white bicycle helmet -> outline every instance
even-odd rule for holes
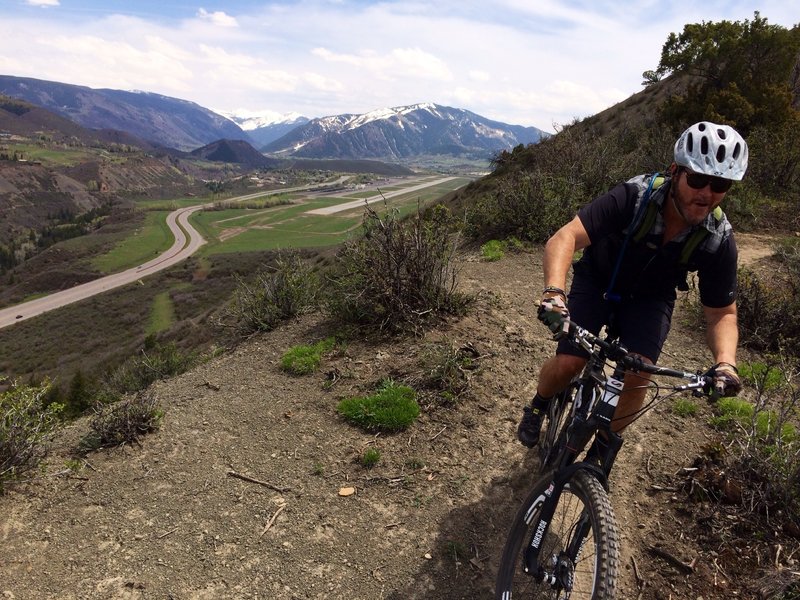
[[[738,181],[742,180],[748,165],[748,147],[741,135],[730,126],[703,121],[696,123],[683,132],[675,144],[674,153],[674,159],[676,164],[690,169],[695,172]]]

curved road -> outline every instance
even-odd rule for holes
[[[138,281],[147,276],[169,267],[188,258],[207,242],[189,222],[189,218],[194,212],[213,205],[213,202],[179,209],[169,214],[166,221],[175,239],[171,247],[165,252],[156,258],[139,266],[36,299],[6,308],[0,310],[0,328],[8,326],[109,290]],[[241,201],[275,194],[306,190],[320,185],[318,184],[259,192],[225,200],[229,201]],[[340,183],[348,177],[344,176],[332,183]],[[362,199],[354,204],[365,204]],[[434,185],[437,181],[419,187]]]
[[[144,277],[173,265],[189,257],[206,242],[187,220],[192,213],[201,209],[206,205],[198,205],[174,211],[167,216],[167,223],[175,238],[173,245],[165,252],[156,258],[139,266],[36,299],[0,310],[0,328],[8,326],[43,313],[89,297],[139,280]]]

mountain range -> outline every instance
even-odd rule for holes
[[[487,119],[469,111],[430,103],[383,109],[360,115],[347,114],[314,119],[294,129],[282,137],[261,149],[268,154],[312,158],[321,158],[333,156],[350,158],[403,159],[421,155],[442,154],[486,158],[503,149],[509,149],[519,144],[537,143],[546,133],[536,128],[510,125]]]
[[[449,155],[486,160],[499,151],[539,141],[546,133],[534,127],[525,127],[493,121],[466,110],[427,103],[378,110],[363,114],[346,114],[309,119],[298,114],[258,116],[251,115],[220,114],[193,102],[152,93],[93,88],[37,79],[0,75],[0,94],[21,99],[49,110],[86,128],[116,130],[127,133],[154,145],[188,152],[221,140],[247,142],[263,153],[282,158],[366,159],[394,161],[433,155]]]

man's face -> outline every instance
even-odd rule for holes
[[[677,185],[675,189],[675,202],[679,212],[688,225],[694,226],[700,224],[721,202],[730,186],[730,180],[693,173],[685,168],[680,168],[677,175]],[[723,189],[726,191],[714,191]]]

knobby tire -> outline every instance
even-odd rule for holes
[[[566,422],[570,415],[572,401],[575,390],[574,386],[570,385],[567,389],[558,394],[552,401],[548,409],[546,425],[542,436],[539,442],[539,457],[541,466],[540,473],[544,473],[550,465],[551,460],[558,455],[560,451],[560,447],[558,443],[563,426]]]
[[[537,500],[552,482],[552,472],[545,475],[536,482],[515,517],[506,542],[498,574],[495,593],[495,600],[536,599],[609,600],[615,598],[619,553],[619,542],[613,511],[608,497],[601,483],[590,473],[582,469],[575,472],[562,491],[551,523],[540,549],[539,563],[546,565],[552,556],[558,556],[563,550],[574,556],[576,547],[581,547],[577,557],[571,556],[575,563],[573,588],[571,592],[552,588],[523,572],[524,549],[529,543],[538,524],[540,507],[531,510]],[[588,515],[589,530],[585,540],[582,544],[571,536],[582,515]]]

